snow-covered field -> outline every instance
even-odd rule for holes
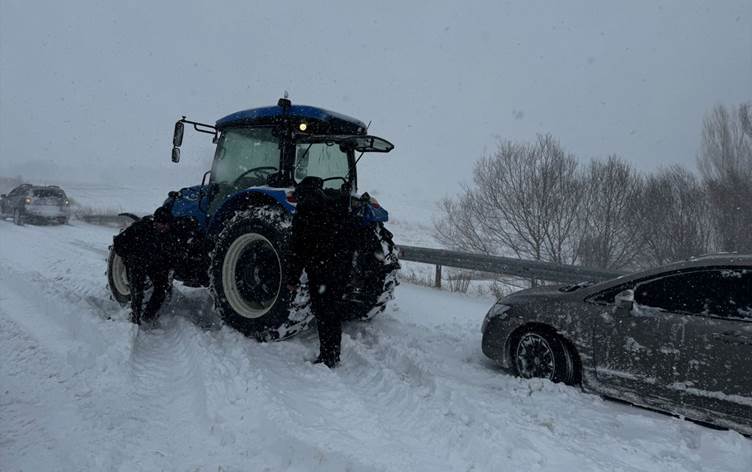
[[[384,314],[369,323],[349,323],[345,328],[342,367],[333,371],[307,362],[318,352],[315,331],[281,343],[259,344],[222,325],[213,315],[207,291],[180,288],[156,328],[139,330],[126,321],[126,312],[108,298],[105,276],[106,250],[114,230],[75,222],[68,226],[19,226],[0,220],[0,471],[158,470],[205,471],[295,470],[350,471],[441,471],[752,471],[752,441],[734,432],[713,430],[685,421],[581,393],[578,389],[541,381],[527,381],[504,375],[480,353],[480,321],[493,300],[466,297],[404,284],[398,288],[396,301]],[[398,219],[392,227],[400,241],[400,227],[414,228]],[[145,208],[154,197],[143,196]]]

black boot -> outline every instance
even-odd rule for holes
[[[313,362],[313,364],[319,364],[323,363],[325,365],[329,368],[332,369],[339,365],[340,361],[339,356],[334,357],[332,356],[325,356],[319,355]]]

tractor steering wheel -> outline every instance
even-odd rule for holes
[[[344,187],[347,187],[347,190],[350,191],[350,183],[347,178],[338,176],[333,176],[335,177],[322,178],[322,183],[327,181],[336,180],[342,180],[343,184],[339,187],[341,191]]]
[[[332,180],[336,180],[338,179],[343,181],[343,183],[347,184],[348,182],[348,181],[345,177],[335,176],[334,177],[330,177],[321,179],[322,182],[324,182]]]
[[[257,167],[249,169],[244,172],[237,177],[233,182],[232,186],[236,186],[240,180],[248,174],[252,172],[259,173],[259,171],[268,170],[277,171],[278,169],[276,167],[272,166],[259,166],[261,167]]]

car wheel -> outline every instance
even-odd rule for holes
[[[521,333],[513,347],[512,356],[516,373],[522,378],[542,378],[557,382],[561,382],[571,385],[576,382],[576,366],[573,354],[564,342],[562,338],[555,334],[542,330],[530,329]]]
[[[13,221],[15,224],[20,226],[24,224],[23,219],[23,215],[20,210],[21,209],[14,209],[13,216]]]
[[[312,319],[307,298],[296,297],[286,289],[287,263],[289,247],[291,215],[281,208],[261,207],[236,213],[218,236],[210,262],[210,290],[214,300],[215,308],[226,323],[243,333],[263,341],[274,341],[289,338],[306,327]]]

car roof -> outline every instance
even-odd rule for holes
[[[331,129],[327,130],[327,134],[365,134],[367,127],[362,121],[342,114],[317,107],[302,105],[290,105],[286,112],[281,105],[272,106],[249,109],[236,112],[219,119],[216,123],[216,128],[220,130],[231,127],[259,126],[276,124],[285,118],[291,118],[303,121],[320,123]]]
[[[724,265],[739,265],[743,266],[748,265],[752,265],[752,254],[722,253],[718,253],[716,254],[709,254],[696,257],[670,264],[662,267],[662,269],[678,269],[700,267]]]
[[[32,189],[52,189],[61,190],[62,192],[62,188],[56,185],[30,185],[28,186]]]
[[[23,189],[28,190],[49,189],[53,189],[58,190],[64,193],[63,189],[59,186],[55,185],[35,185],[26,183],[20,185],[13,189],[14,190]]]
[[[730,266],[748,268],[752,269],[752,254],[720,253],[700,256],[641,271],[626,274],[616,278],[603,281],[593,285],[587,288],[587,292],[595,292],[603,289],[609,286],[616,286],[628,281],[644,279],[667,273],[706,268]]]

